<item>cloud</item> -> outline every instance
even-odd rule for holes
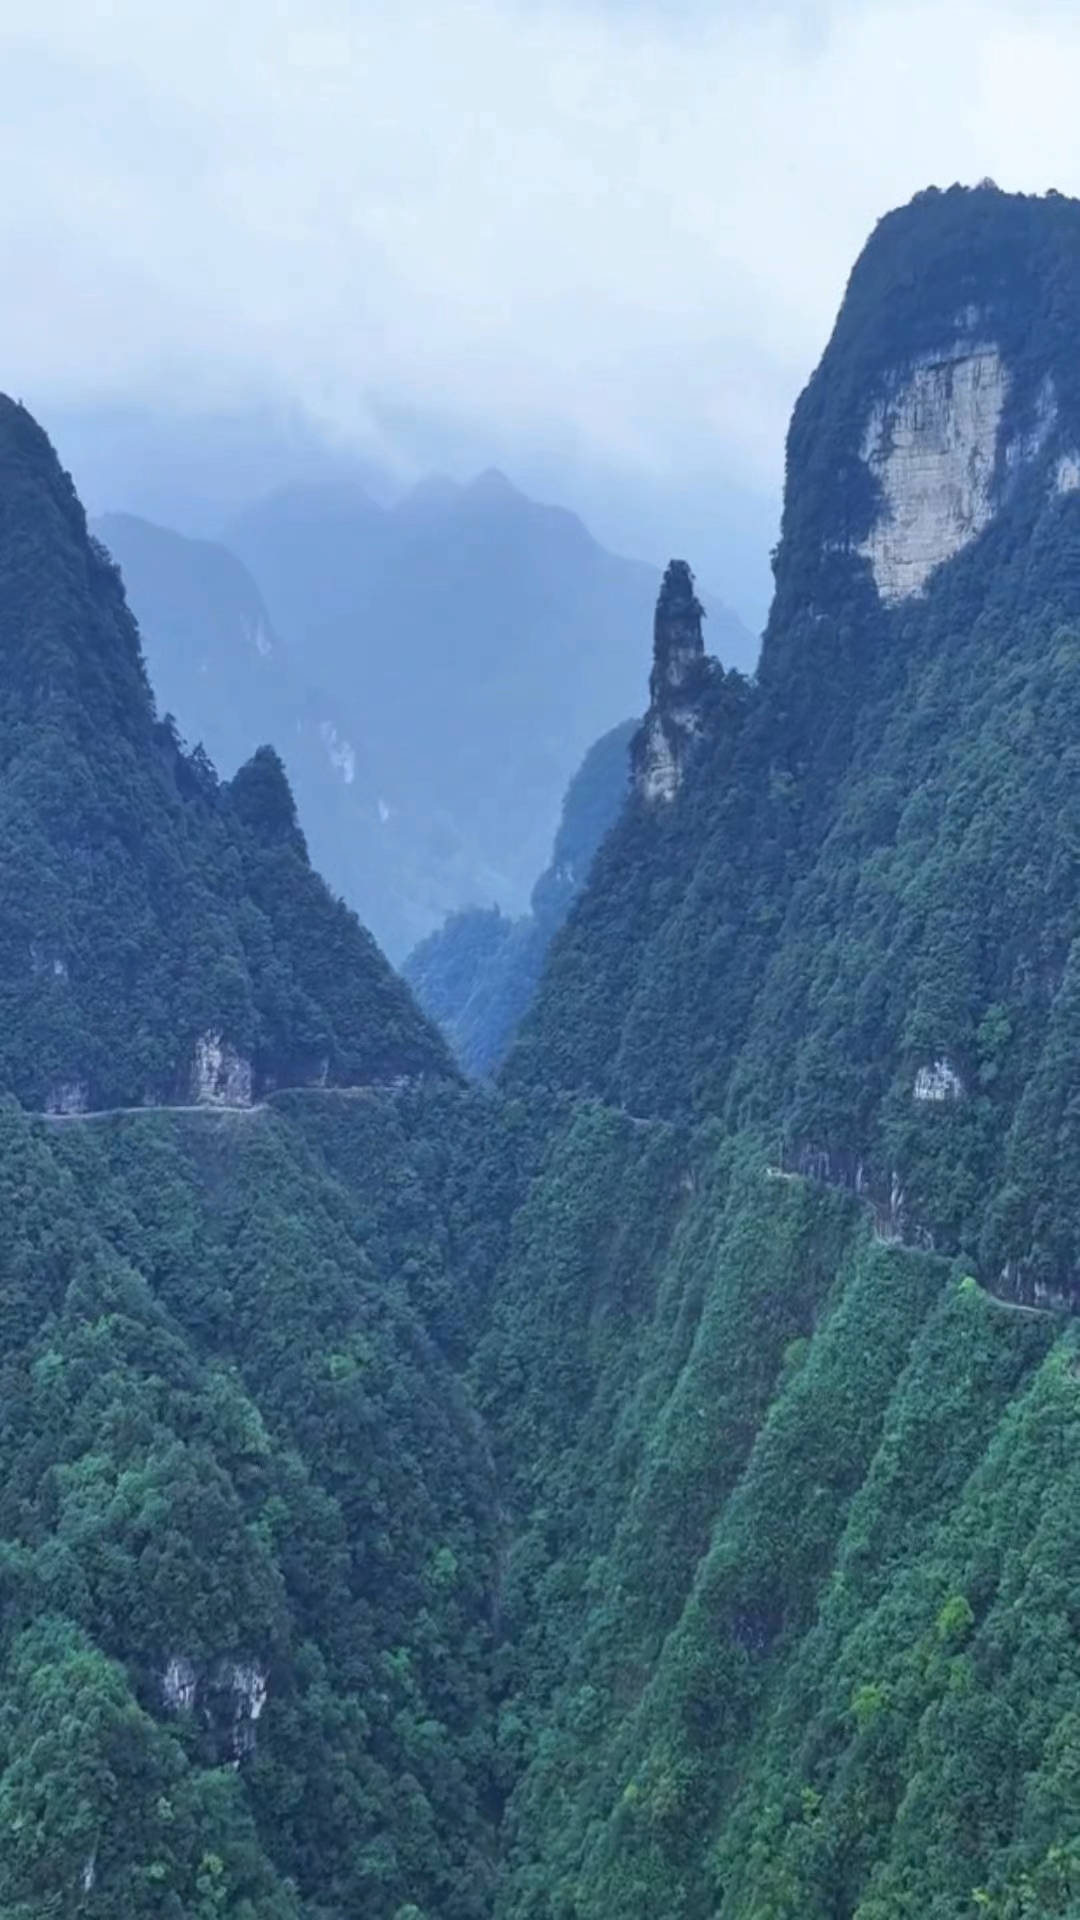
[[[142,0],[2,0],[0,49],[5,75],[0,238],[6,270],[0,308],[0,382],[39,406],[121,397],[186,407],[288,399],[345,439],[369,440],[405,412],[461,423],[503,446],[516,438],[577,450],[654,479],[712,470],[766,489],[778,482],[787,413],[826,339],[854,256],[877,216],[925,184],[992,175],[1004,186],[1080,191],[1074,103],[1080,90],[1080,22],[1068,5],[981,0],[836,0],[836,5],[544,4],[542,0],[195,0],[173,10]]]

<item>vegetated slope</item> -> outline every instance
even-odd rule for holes
[[[0,1084],[32,1107],[109,1106],[189,1097],[195,1080],[221,1095],[228,1080],[247,1090],[295,1079],[373,1080],[447,1067],[447,1054],[363,928],[312,872],[281,763],[270,749],[261,752],[224,788],[203,755],[186,756],[169,724],[157,722],[135,627],[115,569],[87,532],[81,508],[44,435],[21,407],[0,403],[0,923]]]
[[[501,1542],[490,1450],[456,1377],[487,1296],[494,1248],[534,1152],[522,1127],[484,1161],[484,1212],[472,1200],[489,1117],[367,934],[311,870],[280,760],[264,747],[225,786],[156,719],[137,637],[114,567],[93,540],[44,434],[20,407],[0,402],[0,802],[4,809],[0,1183],[6,1228],[0,1266],[0,1569],[0,1908],[14,1920],[75,1912],[108,1920],[214,1915],[320,1920],[363,1910],[384,1919],[426,1911],[477,1919],[491,1908],[497,1799],[491,1687]],[[80,1111],[143,1102],[155,1111],[80,1124]],[[318,1144],[341,1130],[343,1177]],[[21,1108],[14,1097],[67,1115],[63,1128]]]
[[[430,480],[389,512],[353,489],[295,487],[272,497],[236,520],[227,537],[260,582],[277,626],[316,680],[364,720],[364,737],[379,747],[389,809],[410,808],[430,875],[440,877],[437,906],[418,918],[413,944],[455,908],[496,901],[511,916],[526,910],[530,888],[547,859],[565,787],[591,743],[636,707],[642,680],[640,646],[658,580],[652,567],[607,554],[572,513],[529,500],[496,472],[464,486]],[[718,606],[713,613],[721,647],[751,661],[755,645],[735,616]]]
[[[637,790],[562,930],[503,1082],[519,1098],[586,1096],[517,1223],[515,1257],[482,1361],[490,1418],[502,1437],[516,1531],[506,1594],[513,1704],[502,1717],[521,1769],[503,1820],[508,1872],[497,1911],[514,1919],[628,1920],[1069,1913],[1080,1893],[1077,1772],[1080,1682],[1074,1614],[1076,1347],[1077,1257],[1075,1087],[1080,608],[1080,409],[1074,345],[1080,326],[1080,206],[981,190],[925,196],[882,223],[855,270],[833,340],[793,419],[776,600],[757,684],[703,665],[684,575],[669,576],[650,714],[636,747]],[[667,1217],[642,1161],[672,1154]]]
[[[486,1076],[499,1065],[538,985],[549,944],[587,878],[597,850],[621,811],[629,789],[629,748],[637,723],[626,721],[593,744],[567,789],[550,862],[532,890],[530,913],[514,921],[496,907],[463,909],[410,953],[402,971],[424,1011],[441,1027],[467,1072]]]
[[[439,1164],[429,1139],[417,1167],[418,1116],[446,1138],[444,1103],[454,1101],[452,1134],[467,1149],[475,1132],[463,1093],[431,1093],[346,1101],[353,1154],[348,1192],[281,1118],[155,1115],[45,1134],[11,1107],[0,1113],[0,1179],[4,1208],[0,1549],[5,1599],[0,1654],[0,1907],[13,1920],[73,1912],[115,1920],[216,1913],[242,1920],[429,1912],[477,1919],[489,1910],[493,1875],[491,1685],[499,1517],[488,1453],[451,1375],[450,1357],[474,1302],[448,1290]]]
[[[708,663],[690,570],[674,561],[658,601],[650,711],[634,746],[635,793],[554,946],[538,999],[497,1091],[433,1082],[356,1096],[297,1087],[250,1116],[162,1115],[60,1129],[0,1113],[0,1176],[5,1183],[0,1761],[0,1904],[23,1920],[51,1911],[385,1920],[880,1920],[1069,1914],[1080,1896],[1080,1658],[1075,1603],[1080,1394],[1073,1272],[1077,799],[1072,758],[1080,458],[1071,342],[1080,317],[1080,206],[978,192],[925,197],[883,223],[855,272],[834,340],[793,422],[776,611],[757,684]]]
[[[1072,742],[1077,724],[1078,524],[1071,449],[1080,439],[1080,399],[1070,341],[1080,296],[1076,204],[960,191],[919,201],[883,222],[855,271],[833,341],[794,415],[776,601],[756,686],[723,674],[706,686],[698,705],[702,731],[674,806],[636,799],[599,856],[593,883],[570,915],[508,1077],[516,1087],[541,1082],[592,1088],[640,1113],[718,1114],[771,1127],[776,1151],[821,1150],[885,1193],[896,1170],[912,1221],[996,1271],[1010,1258],[1068,1279],[1068,1257],[1032,1249],[1034,1179],[1050,1177],[1022,1091],[1037,1077],[1047,1099],[1065,1063],[1074,928]],[[998,415],[967,455],[986,469],[986,497],[967,503],[962,528],[950,522],[952,454],[937,441],[967,401],[964,380],[996,383]],[[912,543],[940,542],[942,562],[917,593],[882,597],[861,548],[918,511]],[[929,470],[914,474],[911,497],[889,503],[887,487],[908,482],[904,456],[884,475],[858,453],[881,407],[896,439],[917,403],[926,412]],[[819,483],[824,464],[843,478],[829,494]],[[905,301],[911,309],[908,335],[895,336]]]

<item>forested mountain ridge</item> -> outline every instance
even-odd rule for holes
[[[205,755],[186,755],[170,723],[157,720],[135,627],[116,570],[87,532],[83,511],[44,434],[21,406],[0,402],[0,851],[2,900],[0,1084],[33,1107],[77,1108],[250,1094],[269,1085],[300,1080],[372,1080],[449,1067],[445,1051],[364,930],[313,874],[279,759],[265,748],[222,787]]]
[[[573,1097],[580,1117],[525,1212],[532,1226],[499,1301],[498,1365],[527,1386],[518,1405],[493,1382],[522,1515],[509,1610],[519,1621],[523,1768],[504,1821],[512,1920],[838,1920],[1071,1914],[1080,1895],[1075,1588],[1076,1331],[1052,1310],[1080,1302],[1075,1115],[1080,604],[1079,205],[984,188],[927,194],[882,221],[855,268],[832,341],[793,417],[775,602],[756,683],[705,662],[682,577],[677,627],[658,626],[652,709],[636,745],[637,787],[559,936],[502,1084],[518,1098]],[[672,1185],[648,1193],[643,1156],[667,1154]]]
[[[1073,340],[1080,305],[1079,216],[1072,201],[1012,199],[989,189],[926,196],[882,222],[854,272],[833,339],[793,418],[776,596],[756,685],[722,673],[700,693],[702,742],[676,807],[638,791],[562,937],[509,1074],[512,1083],[587,1087],[640,1113],[755,1119],[770,1130],[775,1157],[821,1154],[884,1201],[898,1181],[905,1215],[936,1243],[1045,1284],[1066,1285],[1075,1253],[1039,1234],[1037,1192],[1061,1143],[1035,1142],[1028,1086],[1037,1075],[1044,1100],[1061,1103],[1069,1071],[1060,1032],[1074,964],[1072,760],[1077,694],[1080,397]]]
[[[776,605],[757,682],[708,660],[690,568],[673,562],[657,610],[650,709],[634,747],[635,788],[554,946],[521,1038],[494,1090],[428,1074],[397,1089],[290,1091],[250,1115],[162,1113],[52,1129],[11,1105],[0,1111],[5,1238],[0,1258],[0,1905],[16,1919],[172,1920],[733,1920],[1068,1920],[1080,1899],[1079,1324],[1074,1314],[1079,813],[1075,758],[1080,662],[1080,426],[1071,343],[1080,333],[1080,205],[983,189],[926,196],[883,221],[855,270],[834,337],[794,419]],[[265,843],[297,832],[273,761],[262,759],[230,802]],[[87,675],[119,639],[86,625]]]

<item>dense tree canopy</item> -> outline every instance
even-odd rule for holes
[[[496,1086],[467,1086],[364,934],[313,876],[278,759],[266,751],[227,790],[155,720],[116,579],[81,538],[79,512],[24,414],[0,418],[0,548],[4,1043],[0,1162],[0,1909],[20,1920],[210,1920],[971,1920],[1067,1920],[1080,1902],[1080,1409],[1077,1078],[1080,815],[1080,492],[1052,482],[1080,427],[1070,343],[1080,329],[1078,209],[980,191],[924,197],[878,229],[794,427],[776,607],[759,680],[711,670],[695,689],[695,751],[671,802],[631,797],[553,947],[534,1008]],[[992,522],[911,601],[881,605],[859,548],[869,496],[843,467],[889,364],[945,340],[980,301],[1002,347],[1025,461],[1003,466]],[[74,1068],[117,1095],[176,1082],[185,1047],[210,1025],[254,1049],[266,1098],[249,1108],[44,1118],[40,1090]]]

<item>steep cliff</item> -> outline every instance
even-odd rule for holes
[[[793,417],[776,599],[756,685],[714,689],[694,724],[702,733],[671,817],[659,816],[646,788],[601,856],[594,886],[570,919],[510,1071],[513,1082],[589,1086],[641,1113],[756,1115],[774,1131],[777,1153],[813,1148],[855,1168],[882,1199],[898,1181],[912,1223],[935,1243],[1063,1287],[1073,1257],[1033,1252],[1033,1201],[1020,1198],[1035,1169],[1023,1091],[1045,1057],[1059,993],[1067,992],[1073,931],[1067,904],[1072,824],[1068,744],[1076,723],[1073,659],[1080,606],[1075,492],[1068,484],[1080,416],[1071,329],[1080,313],[1080,227],[1074,203],[957,190],[923,198],[882,223],[854,271],[833,339]],[[941,1102],[920,1095],[943,1061],[953,1096]]]
[[[639,795],[646,803],[674,800],[704,725],[702,705],[711,665],[705,653],[702,626],[704,611],[695,594],[693,577],[685,561],[672,561],[667,568],[658,598],[654,624],[654,656],[650,682],[650,705],[634,748],[634,782]]]
[[[1070,1607],[1078,1278],[1076,1048],[1080,524],[1073,480],[1080,322],[1080,206],[982,189],[926,195],[881,223],[853,274],[833,338],[792,420],[775,602],[756,684],[717,674],[671,802],[642,781],[559,938],[503,1082],[515,1097],[575,1099],[569,1124],[523,1214],[487,1388],[504,1440],[519,1528],[506,1607],[516,1626],[520,1772],[508,1807],[506,1916],[769,1917],[1069,1913],[1080,1889],[1074,1775],[1080,1680]]]

